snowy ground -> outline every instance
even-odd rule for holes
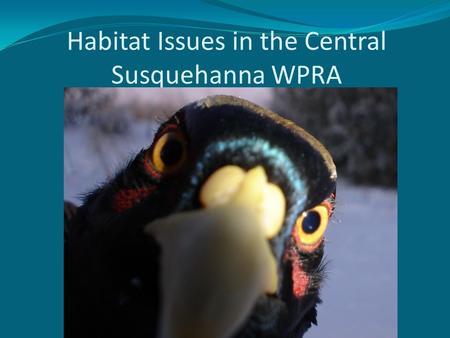
[[[397,191],[377,188],[358,187],[343,183],[338,185],[336,215],[327,230],[326,254],[330,262],[327,281],[322,290],[323,304],[319,305],[318,327],[310,330],[305,337],[310,338],[397,338]]]
[[[306,333],[306,338],[395,338],[397,329],[397,190],[356,186],[340,181],[338,186],[336,214],[327,231],[326,253],[330,262],[327,281],[322,289],[323,304],[319,306],[318,327],[314,327]],[[103,133],[96,128],[88,125],[66,127],[64,139],[64,198],[80,204],[80,196],[92,189],[110,176],[139,150],[148,145],[156,126],[148,121],[140,119],[139,123],[131,121],[129,132],[121,135]],[[246,97],[262,104],[267,103],[270,95],[267,89],[249,90],[244,93]],[[197,97],[197,92],[192,90],[186,92],[179,103],[183,104]],[[142,96],[147,96],[148,91],[142,90]]]

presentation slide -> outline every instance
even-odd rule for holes
[[[0,4],[0,128],[2,193],[0,197],[0,338],[417,338],[446,336],[449,295],[447,240],[450,236],[445,203],[450,184],[441,170],[447,168],[450,101],[450,1],[437,0],[389,1],[198,0],[188,1],[94,1],[62,2],[19,0]]]

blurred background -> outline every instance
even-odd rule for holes
[[[64,198],[79,205],[83,196],[109,178],[142,148],[148,147],[158,126],[182,106],[209,95],[228,94],[241,97],[271,109],[297,123],[321,141],[333,155],[338,171],[337,201],[336,212],[327,231],[326,255],[329,262],[328,276],[321,292],[323,302],[318,309],[318,326],[309,330],[305,337],[310,338],[392,338],[397,336],[397,91],[393,88],[306,89],[290,88],[163,88],[66,88],[64,94]]]

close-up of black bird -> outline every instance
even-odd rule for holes
[[[211,96],[183,107],[160,126],[153,139],[113,177],[87,195],[80,207],[64,203],[64,334],[66,338],[144,338],[205,338],[302,337],[312,324],[316,324],[317,306],[321,301],[319,293],[326,271],[324,234],[334,210],[337,174],[332,158],[323,145],[302,128],[270,111],[245,100],[230,96]]]

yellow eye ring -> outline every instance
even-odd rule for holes
[[[152,173],[154,169],[158,174],[165,175],[169,175],[174,173],[183,165],[187,158],[187,144],[184,135],[178,131],[169,131],[160,137],[159,137],[152,148],[151,156],[146,156],[146,167],[148,172]],[[148,168],[149,162],[150,161],[153,168]]]
[[[295,225],[295,236],[298,243],[301,248],[307,251],[314,250],[320,244],[328,224],[329,215],[328,210],[325,206],[319,205],[311,209],[302,213],[298,218]]]

